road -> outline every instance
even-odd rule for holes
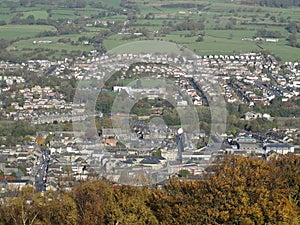
[[[35,187],[37,192],[42,192],[42,193],[46,192],[47,176],[50,159],[50,150],[43,150],[42,148],[41,153],[42,153],[41,156],[37,156],[36,167],[35,183]]]

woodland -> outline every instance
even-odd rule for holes
[[[107,224],[115,225],[146,224],[159,224],[163,225],[172,224],[189,224],[193,225],[198,224],[284,224],[288,225],[299,224],[300,206],[299,198],[300,194],[300,156],[290,156],[275,157],[267,161],[263,159],[249,157],[249,158],[229,156],[218,161],[211,167],[207,169],[205,174],[198,180],[189,180],[182,177],[174,177],[163,183],[162,187],[138,187],[114,184],[106,180],[102,179],[80,182],[69,192],[62,191],[59,193],[47,192],[43,195],[34,192],[33,188],[29,186],[20,190],[17,196],[5,199],[1,202],[0,215],[0,225],[24,224],[42,225],[53,224],[80,224],[84,225]]]

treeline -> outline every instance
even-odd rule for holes
[[[89,6],[95,8],[108,8],[113,9],[111,8],[113,7],[109,6],[102,1],[98,1],[80,0],[53,0],[46,2],[48,1],[40,0],[19,0],[19,2],[9,2],[6,4],[10,4],[10,5],[15,7],[17,4],[22,7],[34,7],[38,5],[45,5],[53,7],[58,7],[63,8],[61,7],[68,8],[77,9],[89,7]]]
[[[201,9],[205,8],[208,4],[204,3],[203,4],[195,3],[173,3],[171,4],[164,4],[160,6],[163,8],[181,8],[185,9],[194,8]]]
[[[267,30],[263,28],[262,29],[258,29],[256,33],[256,37],[272,38],[279,38],[283,37],[283,36],[280,31],[274,30],[276,31],[271,30]]]
[[[87,4],[85,0],[53,0],[49,2],[46,2],[42,0],[19,0],[19,4],[24,7],[28,6],[32,7],[36,5],[50,5],[62,7],[71,8],[84,8],[88,5]]]
[[[277,7],[284,8],[296,6],[300,6],[300,0],[242,0],[241,2],[242,4],[257,5],[269,7]]]
[[[29,136],[35,135],[36,133],[36,128],[26,121],[12,121],[14,122],[8,121],[1,121],[0,132],[0,145],[13,146],[14,146],[19,143],[25,142],[30,140]]]
[[[17,224],[75,224],[94,225],[109,224],[113,225],[154,224],[175,224],[252,224],[265,225],[284,224],[288,225],[299,224],[300,206],[299,200],[300,194],[300,157],[294,156],[286,156],[268,161],[255,158],[231,157],[221,160],[207,171],[207,175],[203,175],[201,180],[186,181],[180,178],[174,178],[164,184],[163,189],[128,186],[116,186],[105,180],[82,182],[75,186],[71,192],[56,194],[52,192],[46,192],[44,196],[33,192],[33,188],[28,187],[22,190],[17,197],[1,201],[0,214],[0,224],[6,225]]]

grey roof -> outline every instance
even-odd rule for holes
[[[291,148],[289,147],[293,147],[293,144],[287,143],[270,143],[265,146],[267,147],[272,147],[276,148],[277,147],[278,148],[287,147]]]

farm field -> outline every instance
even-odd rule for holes
[[[63,58],[71,51],[84,54],[92,50],[97,50],[103,53],[123,44],[141,40],[153,40],[170,41],[188,48],[199,55],[214,54],[233,54],[254,51],[265,51],[275,55],[285,61],[300,61],[299,51],[300,43],[300,7],[261,7],[257,5],[249,5],[243,4],[239,1],[228,1],[224,0],[212,1],[205,0],[189,1],[154,0],[146,2],[141,0],[129,2],[118,0],[105,0],[101,2],[95,2],[90,0],[74,1],[68,1],[52,0],[49,4],[39,1],[32,4],[32,0],[25,1],[19,0],[0,2],[0,39],[9,41],[2,48],[10,50],[5,56],[11,54],[12,58],[23,59],[29,57],[47,57]],[[52,44],[32,44],[37,40],[49,40]],[[55,51],[55,54],[49,54],[49,52]]]
[[[3,26],[0,26],[0,39],[4,39],[13,40],[17,38],[19,39],[23,38],[27,38],[32,37],[40,33],[40,32],[49,31],[55,32],[56,30],[56,28],[52,26],[42,25],[7,25]]]

